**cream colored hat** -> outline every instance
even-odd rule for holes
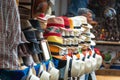
[[[87,18],[83,16],[76,16],[71,18],[73,21],[73,25],[76,26],[81,26],[83,24],[87,24]]]
[[[64,80],[68,80],[68,74],[69,64],[71,57],[67,56],[67,62],[64,75]]]
[[[37,76],[33,74],[31,67],[30,69],[26,80],[40,80]]]
[[[97,45],[96,44],[95,41],[91,40],[91,41],[90,45],[93,46]]]
[[[96,53],[95,59],[96,57],[97,63],[96,70],[98,70],[102,64],[102,60],[103,61],[101,56],[97,54]]]
[[[38,76],[40,79],[38,80],[50,80],[51,74],[50,76],[50,72],[49,74],[45,69],[44,71],[45,66],[42,64],[40,67],[39,71]]]
[[[80,77],[81,76],[85,73],[85,62],[81,59],[85,56],[82,54],[80,54],[80,59],[79,60],[80,64],[80,68],[78,76]],[[77,59],[78,58],[74,55],[73,54],[73,59]]]
[[[92,71],[96,71],[95,70],[97,66],[97,61],[94,57],[93,59],[93,56],[90,56],[90,58],[92,65]]]
[[[49,63],[49,67],[48,71],[51,75],[50,80],[58,80],[59,78],[59,70],[54,67],[54,64],[50,61]]]
[[[85,58],[85,73],[91,73],[92,71],[92,64],[91,60],[86,57]]]

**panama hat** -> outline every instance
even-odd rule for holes
[[[86,57],[85,58],[85,73],[87,73],[87,74],[92,72],[92,64],[91,60]]]
[[[25,79],[28,80],[40,80],[37,76],[33,74],[32,69],[30,67],[27,78]]]
[[[64,75],[64,80],[68,80],[68,71],[70,63],[71,57],[67,56],[67,62]]]
[[[92,65],[92,71],[95,71],[97,66],[97,60],[92,56],[90,56],[90,58]]]
[[[79,60],[81,64],[80,65],[79,76],[78,74],[79,77],[83,75],[84,73],[85,75],[85,64],[84,60],[85,56],[81,53],[79,53],[80,56]],[[73,60],[75,58],[76,59],[78,58],[73,56]]]
[[[103,57],[97,54],[95,56],[96,61],[97,59],[97,63],[96,70],[97,70],[101,67],[103,59],[101,58]]]
[[[94,38],[95,38],[95,35],[94,34],[90,32],[90,33],[87,32],[85,33],[80,34],[83,35],[87,37]]]
[[[66,80],[71,77],[78,77],[80,74],[81,68],[82,70],[81,65],[82,65],[81,60],[73,59],[69,57],[67,59],[67,63],[64,76],[64,80]]]
[[[51,75],[50,80],[58,80],[59,78],[59,70],[55,68],[53,63],[50,61],[49,64],[48,71]]]
[[[82,27],[87,28],[89,29],[92,29],[94,27],[90,24],[88,23],[86,24],[82,24],[81,28]]]
[[[39,71],[38,76],[40,79],[41,80],[50,80],[51,75],[45,70],[45,65],[41,64]]]
[[[91,41],[90,45],[93,46],[97,45],[96,44],[95,41],[91,40]]]

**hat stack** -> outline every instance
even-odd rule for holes
[[[47,22],[47,26],[44,33],[44,36],[47,40],[48,41],[50,50],[52,55],[59,55],[59,50],[64,49],[63,44],[63,40],[62,36],[61,32],[62,34],[62,29],[66,29],[64,27],[64,20],[60,17],[52,17],[48,19]]]

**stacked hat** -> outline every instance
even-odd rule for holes
[[[44,36],[47,40],[50,46],[49,45],[51,53],[51,54],[54,53],[59,53],[60,48],[61,49],[64,49],[63,44],[63,40],[62,36],[61,32],[62,34],[62,29],[65,29],[64,24],[64,20],[60,17],[52,17],[48,19],[47,22],[47,26],[44,33]]]

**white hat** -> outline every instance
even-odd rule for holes
[[[97,66],[97,61],[94,57],[93,59],[93,56],[90,56],[90,58],[92,65],[92,71],[95,71]]]
[[[82,54],[80,54],[80,60],[79,58],[80,64],[80,68],[78,76],[80,77],[81,76],[85,73],[85,63],[82,59],[84,58],[84,55]],[[73,59],[77,59],[77,57],[73,55]]]
[[[27,80],[40,80],[38,76],[37,78],[37,76],[33,74],[32,69],[30,67],[28,75],[26,79]]]
[[[95,38],[95,35],[94,34],[90,32],[91,33],[88,32],[80,34],[83,35],[87,37],[94,38]]]
[[[76,16],[71,18],[73,21],[73,25],[76,26],[81,26],[81,24],[87,24],[87,18],[84,16]],[[76,25],[77,24],[79,25]]]
[[[50,61],[49,63],[49,67],[48,71],[51,75],[50,80],[58,80],[59,78],[59,70],[54,67],[54,64]]]
[[[51,75],[45,70],[44,71],[45,66],[42,64],[40,67],[39,71],[38,76],[40,79],[38,80],[50,80]]]
[[[103,58],[102,60],[102,56],[101,56],[97,54],[96,54],[94,50],[92,50],[92,51],[95,56],[92,57],[96,57],[95,58],[97,62],[96,69],[94,70],[98,70],[102,64]]]
[[[92,29],[94,27],[92,25],[87,23],[88,24],[84,24],[80,27],[89,28],[87,29]]]
[[[92,64],[91,60],[86,57],[85,58],[85,73],[91,73],[92,71]]]
[[[97,61],[96,71],[97,70],[98,70],[102,64],[103,58],[102,60],[102,56],[101,56],[97,54],[96,53],[95,57]]]
[[[78,77],[80,73],[81,69],[81,64],[82,66],[81,61],[81,60],[72,59],[72,64],[71,68],[72,66],[71,71],[71,77]]]
[[[90,45],[93,46],[97,45],[96,44],[95,41],[91,40],[91,41]]]

